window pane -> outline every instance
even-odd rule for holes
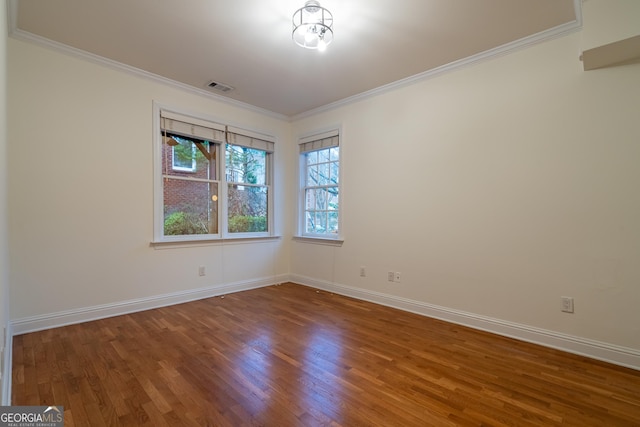
[[[314,234],[338,234],[339,204],[338,190],[339,176],[339,147],[332,147],[301,154],[305,157],[304,186],[305,207],[302,227],[304,229],[303,233]]]
[[[195,154],[193,148],[195,148],[191,142],[181,142],[177,145],[173,146],[172,161],[173,169],[178,169],[193,170],[195,166],[194,163],[194,156]]]
[[[338,192],[338,187],[331,187],[327,189],[328,195],[328,201],[327,205],[328,205],[327,209],[332,210],[338,210],[339,203]]]
[[[228,189],[228,232],[233,233],[256,232],[267,232],[267,187],[261,186],[246,186],[233,184],[229,184]]]
[[[314,233],[315,231],[315,226],[314,228],[315,220],[315,214],[312,212],[306,212],[305,215],[305,220],[306,218],[305,225],[305,232],[310,233]]]
[[[318,184],[321,185],[328,185],[329,183],[329,176],[330,170],[329,163],[322,163],[318,165]]]
[[[197,178],[217,180],[215,168],[216,144],[196,139],[192,139],[168,133],[163,135],[164,141],[162,155],[163,174],[167,174]]]
[[[324,149],[319,151],[318,152],[318,162],[328,162],[329,160],[330,153],[330,149]]]
[[[226,144],[226,177],[227,181],[231,182],[253,184],[266,185],[266,151],[260,150],[230,144]]]
[[[334,162],[330,163],[330,183],[333,184],[338,184],[339,180],[339,163],[337,162]]]
[[[306,163],[309,165],[318,163],[318,157],[317,152],[313,151],[315,152],[310,152],[305,154],[307,161]]]
[[[164,206],[164,235],[218,234],[218,183],[198,182],[176,179],[170,177],[163,180]]]
[[[318,185],[318,170],[317,165],[313,165],[315,166],[309,166],[307,169],[307,185],[310,186],[314,186]]]
[[[330,148],[330,160],[333,161],[338,161],[339,159],[339,148],[337,147],[334,147]]]
[[[306,189],[305,192],[305,210],[314,210],[315,208],[315,190],[313,189]]]
[[[327,210],[327,193],[326,189],[316,189],[316,210]]]
[[[318,233],[325,233],[327,228],[327,223],[326,212],[316,212],[315,217],[315,232]]]
[[[333,211],[328,213],[328,218],[327,231],[328,233],[337,234],[338,230],[338,212]]]

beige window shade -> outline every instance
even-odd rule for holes
[[[299,144],[300,148],[300,153],[305,153],[319,150],[327,148],[339,146],[339,136],[337,130],[301,139]]]
[[[257,149],[272,153],[274,150],[274,141],[268,136],[237,128],[229,126],[227,128],[227,142],[234,145]]]
[[[225,142],[225,126],[217,123],[185,116],[176,113],[165,111],[161,111],[161,129],[164,131],[187,137],[193,137],[208,141]]]

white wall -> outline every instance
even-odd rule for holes
[[[640,178],[640,65],[634,65],[584,72],[578,58],[582,41],[580,32],[551,41],[294,122],[293,136],[339,122],[343,124],[344,246],[336,247],[295,242],[292,247],[291,275],[298,280],[363,297],[400,304],[407,302],[493,320],[494,325],[504,322],[567,337],[624,347],[640,362],[640,197]],[[575,314],[560,312],[560,296],[575,297]],[[387,271],[402,272],[401,284],[387,282]],[[366,266],[367,278],[359,277],[359,266]]]
[[[284,183],[292,178],[284,160],[289,139],[289,123],[273,116],[238,107],[15,39],[9,39],[9,141],[8,156],[11,160],[9,193],[11,266],[12,320],[24,328],[47,327],[47,317],[59,317],[51,322],[79,320],[72,314],[79,311],[166,295],[185,294],[203,289],[215,291],[229,285],[248,286],[265,284],[288,272],[288,239],[246,244],[231,243],[201,247],[155,249],[150,246],[153,234],[152,101],[268,133],[277,137],[275,207],[279,215],[287,212]],[[276,227],[281,233],[286,231],[287,214],[276,219]],[[200,264],[208,268],[206,277],[197,276]],[[97,310],[98,316],[110,312]]]
[[[582,50],[591,49],[622,40],[635,36],[640,35],[640,3],[636,0],[593,0],[583,1],[583,19],[584,25]]]
[[[199,96],[14,39],[8,40],[9,196],[11,315],[13,323],[46,326],[50,319],[82,320],[68,313],[168,294],[185,294],[203,289],[225,289],[226,284],[260,284],[289,273],[295,280],[410,307],[426,307],[508,326],[521,325],[520,332],[550,333],[557,338],[621,350],[640,369],[640,241],[640,167],[640,127],[636,126],[640,107],[640,64],[584,72],[578,58],[584,35],[577,33],[290,123]],[[276,190],[277,227],[285,237],[275,242],[156,250],[151,247],[153,207],[152,202],[151,109],[153,100],[269,132],[278,137]],[[289,143],[298,135],[339,123],[343,124],[344,246],[338,247],[289,241],[293,231],[295,148]],[[575,314],[560,313],[560,296],[575,297]],[[403,273],[399,285],[385,281],[389,270]],[[209,274],[203,278],[197,276],[197,266],[206,265]],[[359,278],[359,266],[366,266],[367,277]]]
[[[7,126],[7,96],[6,92],[7,86],[6,58],[7,54],[7,28],[6,5],[4,1],[0,3],[0,348],[4,350],[7,344],[4,340],[3,331],[9,324],[9,288],[8,235],[7,196],[7,134],[6,130]],[[8,362],[10,358],[6,354],[3,359],[8,363],[0,363],[0,373],[2,377],[0,384],[0,405],[6,405],[8,401],[8,377],[10,373],[10,368]]]

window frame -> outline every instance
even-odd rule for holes
[[[183,111],[153,101],[153,177],[154,187],[153,194],[154,218],[152,244],[159,244],[178,244],[203,243],[228,240],[251,239],[260,239],[277,237],[274,228],[274,180],[273,167],[275,160],[275,147],[276,138],[262,133],[221,124],[220,120]],[[224,127],[224,141],[214,140],[209,141],[217,145],[218,154],[216,158],[217,177],[218,189],[218,234],[164,235],[164,211],[163,160],[163,136],[161,115],[164,113],[179,116],[196,126],[217,125],[217,128]],[[231,130],[243,138],[262,138],[263,142],[268,142],[272,148],[266,155],[265,175],[267,191],[267,232],[228,232],[228,184],[226,180],[226,165],[225,152],[227,143],[235,144],[229,141],[229,134]],[[203,139],[201,135],[191,135],[192,138]],[[176,170],[183,173],[190,171]]]
[[[307,240],[312,242],[327,243],[331,244],[336,243],[340,244],[344,241],[343,218],[344,206],[343,183],[344,179],[343,174],[344,153],[343,132],[341,125],[336,125],[299,136],[296,146],[298,161],[297,218],[297,229],[294,237],[298,240]],[[337,147],[339,151],[338,168],[338,181],[337,185],[338,191],[338,231],[336,234],[328,233],[312,233],[306,232],[306,209],[307,169],[306,154],[313,151],[319,151],[327,147],[319,147],[318,149],[303,151],[302,145],[320,141],[337,136]]]
[[[227,181],[226,149],[228,145],[241,146],[237,144],[227,141],[222,149],[221,157],[222,165],[221,174],[223,178],[223,191],[225,203],[225,208],[223,222],[223,226],[224,236],[230,238],[239,238],[268,237],[273,235],[273,223],[273,174],[274,152],[260,149],[262,148],[248,147],[259,150],[265,151],[265,184],[255,184],[232,181]],[[266,221],[267,231],[263,232],[229,232],[229,217],[228,194],[230,185],[244,186],[249,187],[266,187],[267,191],[267,217]]]
[[[165,161],[168,165],[168,159],[162,159],[163,163],[160,174],[160,182],[162,198],[162,237],[170,241],[179,240],[185,236],[195,237],[196,236],[220,236],[220,185],[221,187],[219,153],[224,142],[213,139],[210,141],[192,136],[188,136],[183,132],[178,134],[161,130],[161,135],[162,141],[166,142],[167,138],[177,138],[190,142],[192,150],[195,152],[197,143],[208,143],[210,147],[208,153],[216,160],[207,159],[208,163],[207,177],[198,176],[197,166],[192,171],[176,169],[172,167],[165,166]],[[178,186],[177,182],[189,182],[193,185],[199,184],[214,185],[216,188],[217,199],[215,199],[217,221],[215,221],[215,228],[219,231],[216,233],[206,233],[183,235],[165,235],[165,219],[166,209],[164,197],[165,196],[164,185],[172,180]],[[163,156],[166,151],[161,141],[160,150]],[[210,230],[213,221],[208,221],[207,224]],[[212,165],[213,169],[214,177],[210,176]],[[194,153],[194,161],[197,165],[197,158]],[[212,196],[210,192],[208,196]]]

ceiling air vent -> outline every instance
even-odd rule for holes
[[[234,89],[233,87],[225,84],[213,81],[211,81],[207,84],[207,88],[217,91],[225,93],[230,91]]]

